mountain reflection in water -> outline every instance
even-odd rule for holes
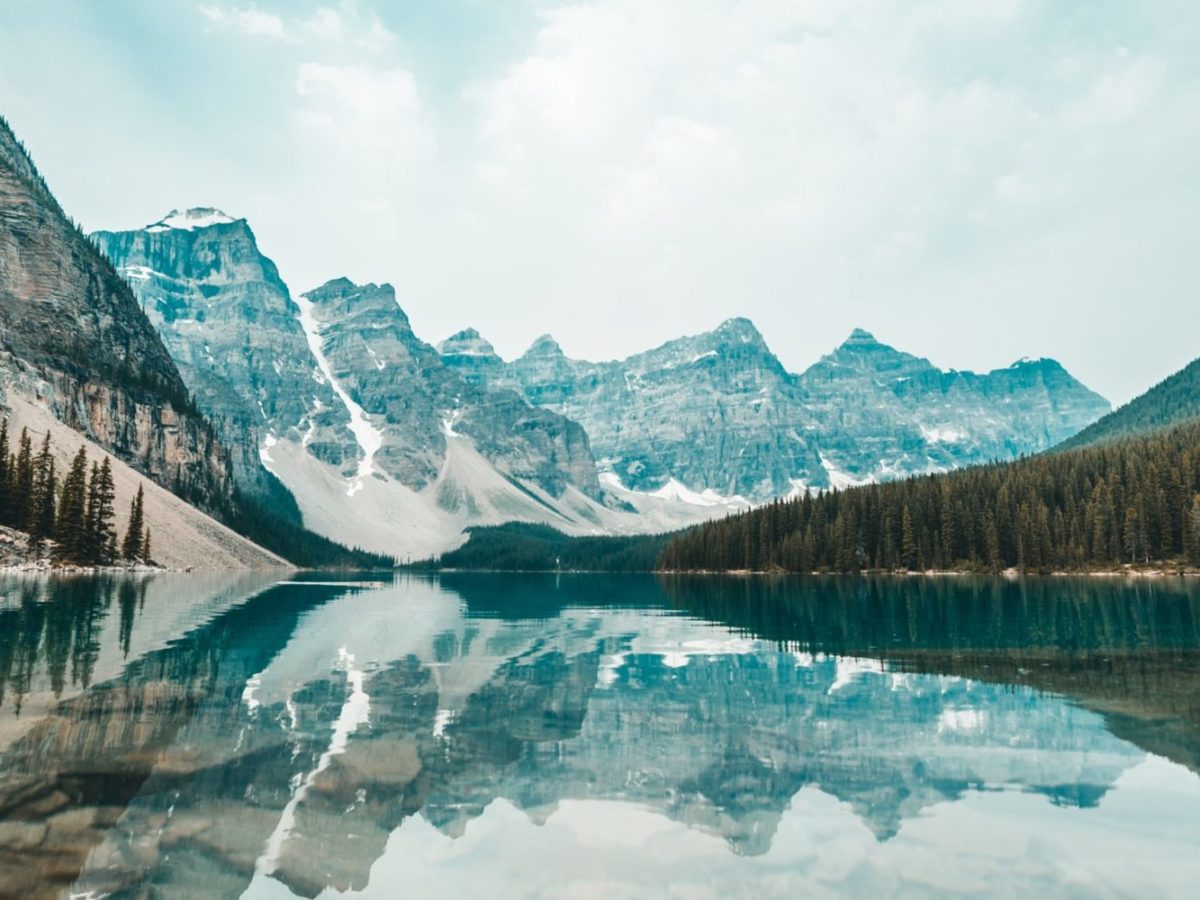
[[[316,896],[324,891],[499,896],[579,895],[660,896],[666,883],[704,895],[786,896],[821,888],[843,894],[1147,892],[1190,894],[1200,863],[1200,586],[1182,580],[897,578],[773,579],[461,575],[367,583],[271,583],[256,576],[24,579],[0,581],[0,893],[7,895]]]

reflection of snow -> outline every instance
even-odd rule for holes
[[[351,690],[333,727],[333,732],[328,748],[321,756],[316,766],[300,781],[288,803],[282,811],[278,824],[268,839],[264,851],[256,861],[255,868],[256,875],[270,875],[276,870],[282,853],[283,846],[294,829],[297,808],[322,772],[332,763],[333,758],[344,753],[350,736],[361,726],[369,721],[370,704],[369,697],[363,687],[364,673],[354,667],[354,657],[343,648],[339,652],[339,665],[343,667]]]
[[[436,713],[432,733],[434,737],[442,737],[447,726],[451,724],[458,716],[458,711],[450,709],[439,709]]]
[[[256,699],[255,694],[261,685],[261,671],[251,676],[247,681],[242,694],[242,702],[246,705],[248,712],[253,713],[258,707],[260,702]]]
[[[968,709],[946,709],[940,713],[938,721],[938,733],[953,732],[964,732],[968,733],[981,731],[986,726],[987,714],[985,710],[966,708]]]
[[[879,674],[883,672],[883,663],[877,660],[848,657],[837,657],[836,662],[836,675],[835,680],[828,690],[829,695],[850,684],[862,674]]]

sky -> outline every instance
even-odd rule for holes
[[[432,342],[473,325],[508,359],[548,332],[575,358],[615,359],[746,315],[789,369],[800,371],[859,327],[945,368],[989,370],[1023,357],[1051,356],[1108,399],[1121,403],[1200,355],[1200,227],[1200,5],[1191,0],[457,0],[199,0],[0,0],[0,107],[67,211],[89,229],[140,228],[175,208],[214,206],[249,221],[262,248],[297,294],[338,276],[392,284],[418,335]]]

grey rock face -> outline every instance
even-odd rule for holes
[[[13,392],[36,399],[62,421],[165,486],[209,510],[219,507],[231,492],[230,459],[224,446],[189,402],[184,381],[158,334],[142,314],[130,288],[60,208],[7,124],[0,120],[0,395]]]
[[[557,496],[571,483],[593,498],[601,495],[587,437],[580,427],[548,410],[531,407],[516,393],[472,383],[444,363],[436,351],[415,336],[389,285],[356,285],[345,279],[337,279],[303,296],[310,309],[312,334],[306,334],[300,309],[272,261],[263,256],[247,223],[208,208],[171,213],[160,222],[136,231],[96,233],[95,240],[133,286],[149,318],[159,330],[201,407],[218,423],[225,438],[239,449],[238,480],[253,486],[263,479],[258,452],[264,441],[291,440],[301,443],[309,453],[352,477],[365,453],[353,432],[347,400],[363,411],[362,427],[379,434],[380,444],[371,461],[375,472],[418,491],[436,480],[445,458],[447,436],[457,433],[470,436],[476,449],[508,477],[528,480]]]
[[[814,417],[822,451],[830,467],[847,479],[864,480],[949,469],[994,460],[1005,460],[1046,449],[1108,412],[1109,403],[1076,380],[1054,360],[1024,360],[985,374],[940,370],[929,362],[881,343],[865,331],[856,330],[847,341],[796,378],[796,398]]]
[[[524,355],[507,365],[473,329],[450,338],[441,347],[445,362],[476,383],[513,387],[531,401],[582,423],[599,460],[630,488],[652,491],[675,479],[689,488],[764,500],[804,487],[823,488],[952,468],[1046,449],[1105,413],[1110,406],[1051,360],[1026,361],[986,374],[941,371],[926,360],[889,348],[861,329],[799,376],[786,371],[749,320],[731,319],[712,332],[679,339],[622,361],[595,363],[570,360],[549,336],[540,337]]]
[[[273,262],[260,253],[254,235],[244,219],[233,219],[216,210],[200,208],[170,214],[160,222],[137,231],[97,232],[93,237],[133,287],[148,318],[158,330],[200,406],[235,450],[236,473],[240,484],[261,488],[264,476],[258,451],[265,433],[306,435],[311,453],[338,466],[353,460],[357,451],[344,409],[316,371],[298,317],[299,312]]]
[[[302,296],[312,303],[312,314],[319,327],[324,354],[335,377],[381,430],[382,443],[374,458],[382,472],[419,491],[436,479],[446,455],[446,441],[456,433],[470,437],[476,449],[508,477],[530,481],[558,497],[570,483],[592,498],[601,495],[585,430],[550,410],[535,408],[501,385],[491,387],[466,377],[443,361],[435,349],[416,337],[390,285],[358,285],[340,278]]]

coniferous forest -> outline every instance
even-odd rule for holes
[[[1126,565],[1200,566],[1200,421],[1148,436],[1073,451],[1044,454],[1016,461],[781,501],[685,531],[666,546],[659,561],[661,569],[676,571],[725,570],[853,572],[867,570],[1079,571],[1117,568]]]
[[[572,537],[547,525],[516,522],[501,525],[471,528],[466,544],[437,558],[406,564],[403,568],[420,571],[434,571],[444,569],[539,572],[565,571],[616,572],[648,572],[655,568],[661,551],[674,534]]]
[[[34,559],[48,558],[56,565],[95,566],[126,562],[151,562],[151,534],[145,518],[143,490],[140,486],[130,505],[129,526],[119,543],[114,508],[115,486],[109,457],[100,462],[89,460],[85,447],[78,450],[68,470],[59,477],[48,432],[36,451],[26,428],[13,442],[10,438],[7,421],[0,423],[0,524],[28,534],[28,554]]]

